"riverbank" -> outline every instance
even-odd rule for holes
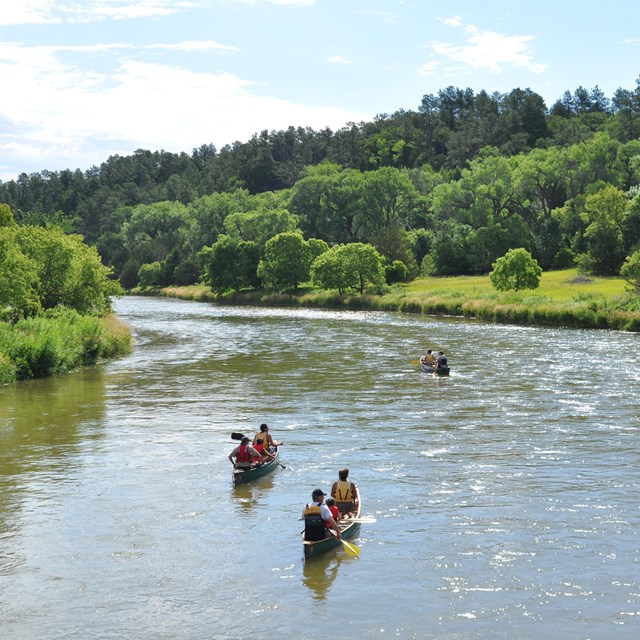
[[[219,296],[213,293],[208,286],[201,285],[134,290],[137,295],[159,295],[191,300],[242,305],[271,306],[301,306],[305,307],[382,310],[433,316],[455,316],[478,319],[489,322],[541,326],[565,326],[569,327],[611,329],[640,332],[640,299],[627,293],[623,279],[588,277],[582,276],[574,269],[542,273],[539,289],[516,292],[498,292],[492,286],[488,276],[473,276],[438,278],[421,278],[404,285],[395,285],[382,294],[342,295],[333,292],[311,289],[302,289],[296,294],[286,294],[265,290],[234,292]]]
[[[7,384],[17,380],[47,376],[69,371],[83,365],[88,365],[129,353],[132,348],[132,333],[130,328],[113,314],[103,317],[83,316],[70,309],[50,311],[45,315],[21,320],[15,324],[0,323],[0,384]]]

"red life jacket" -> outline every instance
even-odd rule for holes
[[[247,446],[239,445],[236,457],[236,462],[251,462],[251,457],[249,451],[249,447]]]
[[[263,454],[264,446],[263,444],[255,444],[254,443],[253,448],[260,453],[260,457],[254,457],[253,462],[261,461],[259,460],[261,459]]]

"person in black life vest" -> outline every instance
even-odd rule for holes
[[[261,462],[262,458],[262,454],[249,444],[251,440],[246,436],[241,439],[241,444],[237,447],[229,454],[228,458],[235,468],[250,468],[253,458],[258,458]]]
[[[307,504],[303,512],[303,518],[305,522],[305,540],[310,541],[316,541],[324,539],[329,535],[328,528],[333,530],[338,540],[342,539],[341,533],[338,525],[334,519],[327,505],[323,503],[325,495],[321,489],[315,489],[312,493],[312,502]]]
[[[437,367],[441,368],[444,367],[448,366],[448,362],[446,357],[443,351],[440,351],[437,358]]]

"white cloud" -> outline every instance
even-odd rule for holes
[[[440,65],[439,61],[429,61],[420,67],[419,72],[422,75],[429,75],[435,72]]]
[[[108,19],[114,20],[158,16],[166,16],[189,9],[198,3],[185,0],[73,0],[60,1],[54,0],[3,0],[3,6],[0,12],[0,25],[72,22],[93,22]]]
[[[329,62],[335,64],[343,64],[348,65],[352,64],[352,61],[345,57],[344,56],[336,55],[337,56],[333,56],[328,59]]]
[[[463,25],[458,16],[443,22],[451,26],[462,28],[467,35],[465,44],[456,44],[441,42],[435,42],[431,44],[431,48],[435,54],[466,65],[475,69],[486,69],[495,74],[500,74],[506,66],[523,67],[536,74],[540,74],[546,70],[547,66],[541,63],[534,63],[530,46],[533,36],[525,35],[507,35],[491,31],[483,31],[472,25]]]
[[[8,25],[25,24],[41,24],[46,23],[59,22],[61,19],[52,17],[52,8],[53,4],[52,0],[24,0],[20,2],[5,0],[0,12],[0,25],[4,26]]]
[[[4,122],[0,139],[0,158],[11,156],[13,166],[30,167],[27,172],[43,169],[79,168],[86,169],[105,160],[114,153],[128,154],[139,148],[189,152],[194,148],[210,142],[219,147],[237,140],[244,141],[262,129],[285,129],[289,126],[340,129],[347,121],[361,121],[371,118],[370,114],[349,112],[330,106],[309,107],[273,97],[258,94],[258,85],[229,73],[199,73],[179,67],[128,59],[117,60],[111,72],[86,71],[73,67],[56,57],[57,49],[42,47],[30,49],[6,44],[0,47],[0,75],[7,86],[12,86],[11,99],[0,101],[0,121]],[[100,45],[104,48],[121,48],[125,54],[129,45]],[[15,178],[3,171],[0,179]],[[65,51],[77,50],[81,47],[67,47]]]

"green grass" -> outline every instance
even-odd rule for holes
[[[534,290],[498,292],[492,286],[488,276],[437,277],[421,278],[404,285],[394,285],[381,294],[369,291],[366,295],[340,295],[335,291],[323,291],[304,286],[295,294],[280,293],[263,290],[240,292],[217,297],[206,287],[198,286],[154,290],[155,294],[198,300],[214,300],[225,303],[270,306],[296,306],[396,311],[421,315],[445,315],[469,317],[491,322],[546,326],[564,326],[619,329],[630,331],[640,331],[640,297],[627,294],[622,278],[581,277],[575,269],[542,273],[540,287]]]
[[[516,300],[569,302],[590,299],[614,300],[625,295],[625,281],[619,278],[603,278],[591,276],[585,277],[579,275],[576,269],[566,270],[543,272],[539,287],[534,290],[525,290],[518,292],[497,292],[493,287],[488,276],[466,276],[439,278],[435,277],[417,279],[407,285],[407,291],[413,297],[455,296],[473,299]]]

